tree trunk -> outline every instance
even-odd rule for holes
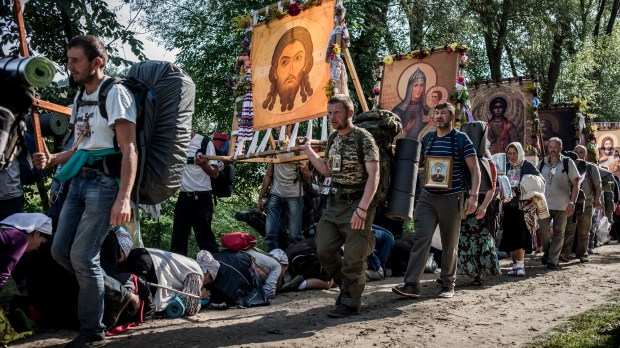
[[[606,2],[606,0],[600,0],[599,4],[599,8],[596,17],[595,22],[595,26],[594,30],[593,35],[595,38],[599,36],[601,21],[605,6]]]
[[[614,0],[611,11],[610,16],[606,30],[606,35],[609,36],[613,33],[613,29],[614,25],[618,12],[620,4],[620,0]]]
[[[504,0],[501,7],[502,11],[497,21],[498,13],[494,3],[488,1],[483,4],[474,4],[473,9],[480,15],[480,22],[483,27],[483,34],[487,56],[491,74],[491,79],[501,79],[502,75],[501,70],[501,59],[504,48],[506,44],[506,40],[508,31],[508,22],[512,15],[513,8],[511,6],[511,0]]]
[[[517,72],[516,67],[512,53],[511,48],[510,50],[510,45],[506,45],[505,47],[506,53],[507,54],[511,69],[512,75],[513,76],[517,76]]]
[[[425,8],[425,0],[413,0],[409,1],[405,0],[400,0],[401,6],[407,18],[409,26],[410,46],[410,50],[413,51],[421,48],[421,46],[423,39],[424,20],[426,15]]]
[[[564,20],[558,32],[554,34],[552,51],[551,54],[551,59],[547,75],[547,85],[542,96],[542,104],[550,104],[553,99],[553,95],[559,78],[562,59],[562,52],[565,39],[569,28],[569,23]]]

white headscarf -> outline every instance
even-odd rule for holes
[[[125,255],[125,257],[127,257],[131,251],[133,246],[133,242],[131,237],[129,233],[122,227],[119,227],[114,230],[118,243],[120,247],[123,251]]]
[[[52,222],[51,218],[41,213],[16,213],[0,221],[0,225],[9,226],[23,231],[28,233],[32,233],[34,231],[38,231],[43,234],[52,235]]]
[[[518,142],[511,142],[506,148],[506,153],[508,152],[508,148],[513,147],[517,150],[518,158],[516,163],[514,163],[510,162],[510,163],[513,168],[517,168],[521,166],[523,163],[525,156],[525,154],[522,145]]]
[[[277,260],[280,264],[284,265],[288,265],[289,263],[288,257],[287,256],[285,252],[281,249],[276,249],[272,250],[272,251],[268,253]]]
[[[209,272],[214,280],[216,278],[220,267],[220,263],[216,260],[214,258],[210,252],[205,250],[201,250],[197,255],[196,260],[204,274],[205,273]]]

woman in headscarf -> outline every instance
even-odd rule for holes
[[[495,190],[497,178],[497,172],[488,149],[489,144],[486,135],[487,126],[485,122],[478,121],[482,126],[462,128],[474,143],[475,148],[485,152],[478,158],[481,170],[481,182],[478,194],[478,207],[476,212],[468,215],[461,223],[461,231],[459,239],[457,270],[458,274],[473,277],[472,285],[481,286],[485,277],[499,275],[500,270],[494,236],[497,229],[497,213],[496,204],[492,204],[495,197]]]
[[[36,250],[42,244],[47,242],[52,233],[52,225],[51,218],[41,213],[16,213],[8,217],[0,222],[0,290],[4,287],[16,265],[25,252]]]
[[[535,165],[525,159],[525,154],[522,145],[518,142],[512,142],[506,148],[507,160],[508,158],[506,172],[513,194],[513,199],[509,202],[504,204],[503,209],[503,233],[500,245],[500,251],[510,252],[512,260],[512,269],[506,274],[514,276],[525,276],[524,259],[526,252],[532,252],[532,237],[530,225],[526,221],[526,217],[530,216],[530,213],[523,210],[526,205],[531,207],[531,204],[521,201],[520,183],[524,175],[528,174],[542,177]]]

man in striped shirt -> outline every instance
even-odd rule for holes
[[[414,214],[414,241],[404,279],[405,285],[392,288],[393,292],[401,296],[412,298],[420,298],[420,290],[419,285],[425,266],[435,228],[439,225],[442,244],[442,263],[440,281],[442,287],[438,296],[444,298],[451,298],[454,293],[454,289],[462,208],[465,207],[465,215],[475,212],[477,208],[478,192],[480,181],[480,171],[475,150],[471,141],[467,135],[453,128],[453,122],[455,117],[454,108],[450,103],[443,103],[436,106],[434,115],[438,131],[427,134],[423,140],[422,152],[425,160],[430,156],[443,156],[452,157],[451,187],[446,189],[424,187],[418,201]],[[467,189],[466,170],[471,174],[471,183],[468,197],[465,201],[465,194]]]

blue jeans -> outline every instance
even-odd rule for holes
[[[380,226],[372,224],[372,228],[375,232],[375,247],[372,253],[368,256],[367,260],[369,268],[373,270],[377,271],[381,269],[385,272],[385,266],[388,259],[392,251],[394,244],[394,238],[390,231]]]
[[[80,333],[91,338],[104,338],[104,326],[102,322],[104,310],[104,278],[105,274],[100,265],[100,254],[101,246],[109,231],[111,210],[117,196],[118,188],[117,179],[103,175],[99,170],[86,168],[73,178],[70,189],[60,215],[58,227],[54,237],[51,252],[54,259],[62,266],[75,274],[79,285],[78,306],[78,319],[80,323]]]
[[[270,194],[266,210],[265,235],[265,242],[269,251],[279,248],[278,241],[280,225],[280,220],[285,210],[288,223],[288,228],[289,238],[296,242],[303,240],[301,232],[303,205],[303,196],[295,197],[280,197],[274,194]]]

